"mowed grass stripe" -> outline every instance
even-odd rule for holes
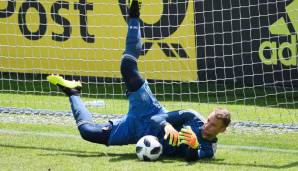
[[[21,131],[6,129],[0,129],[0,134],[6,134],[24,136],[44,136],[50,138],[48,137],[65,138],[72,138],[79,139],[82,138],[78,135],[61,133],[53,132],[51,133],[47,132],[43,132],[25,131]],[[234,150],[242,150],[261,151],[275,152],[288,153],[297,153],[298,155],[298,150],[285,149],[279,148],[274,148],[255,146],[249,146],[231,145],[225,145],[219,144],[218,147],[220,148]]]
[[[294,124],[298,124],[298,109],[293,108],[289,108],[274,106],[257,106],[249,104],[228,104],[219,102],[201,103],[197,102],[175,101],[163,101],[162,99],[158,99],[161,100],[161,104],[165,106],[168,111],[182,109],[193,109],[199,112],[204,116],[207,117],[212,110],[217,107],[223,107],[229,109],[231,112],[233,121],[248,121],[260,123],[279,123]],[[70,112],[70,106],[68,98],[64,96],[53,96],[41,95],[43,96],[32,95],[12,94],[0,93],[1,100],[0,101],[0,106],[3,107],[29,108],[36,109],[44,109],[56,111],[66,111]],[[104,100],[106,105],[102,108],[90,107],[89,109],[92,113],[107,114],[126,114],[128,111],[128,103],[127,99],[100,99],[88,98],[84,97],[83,100],[85,101],[98,100]]]

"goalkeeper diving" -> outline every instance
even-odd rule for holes
[[[93,122],[92,115],[86,108],[80,97],[82,85],[79,81],[69,81],[64,79],[58,75],[51,75],[47,77],[49,82],[60,87],[61,89],[69,98],[73,115],[80,133],[83,139],[94,143],[103,144],[107,146],[134,144],[142,137],[146,135],[152,135],[157,137],[163,146],[163,155],[168,156],[179,156],[183,157],[188,161],[193,161],[205,158],[210,158],[214,157],[216,151],[217,135],[225,131],[230,122],[230,112],[226,109],[218,108],[211,112],[206,122],[198,112],[191,110],[185,110],[167,111],[156,99],[150,89],[147,81],[140,76],[137,65],[141,50],[141,36],[139,19],[142,0],[132,0],[129,5],[129,13],[128,30],[126,40],[126,48],[121,60],[121,73],[127,89],[126,95],[129,101],[129,106],[128,113],[118,120],[111,120],[106,123],[98,124]]]

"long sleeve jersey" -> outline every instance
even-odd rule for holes
[[[195,133],[198,139],[200,145],[198,149],[192,149],[187,146],[183,144],[178,147],[174,147],[168,144],[168,141],[164,140],[160,137],[164,148],[163,155],[181,155],[187,159],[185,160],[191,161],[204,158],[212,158],[216,152],[216,148],[217,138],[210,141],[202,138],[201,128],[202,129],[205,122],[205,119],[198,113],[192,110],[178,110],[162,114],[158,114],[151,117],[151,119],[157,127],[161,127],[162,128],[168,123],[172,124],[174,128],[179,132],[182,128],[186,126],[190,126]]]

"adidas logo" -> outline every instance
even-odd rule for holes
[[[285,17],[280,18],[274,23],[269,27],[269,32],[270,30],[271,35],[279,35],[285,37],[287,41],[283,42],[279,41],[279,39],[276,40],[278,41],[264,41],[260,44],[259,51],[259,57],[262,62],[266,65],[277,65],[278,61],[282,64],[286,66],[297,66],[297,35],[296,31],[298,31],[298,0],[295,0],[287,6],[286,9],[287,14],[290,21],[286,22]]]

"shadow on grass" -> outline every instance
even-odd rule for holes
[[[42,154],[45,155],[52,156],[63,155],[67,156],[86,157],[116,157],[120,158],[116,160],[119,160],[123,159],[128,160],[135,160],[136,158],[136,154],[132,153],[108,153],[93,151],[85,151],[79,150],[65,149],[46,147],[30,146],[14,145],[0,144],[0,147],[8,148],[23,149],[41,150],[46,151],[58,152],[59,153],[51,154]]]
[[[137,160],[137,157],[135,153],[111,153],[88,151],[65,149],[63,149],[46,147],[26,146],[18,145],[14,145],[0,144],[0,147],[7,148],[24,149],[41,150],[58,152],[59,153],[51,154],[41,154],[44,156],[56,156],[60,155],[69,156],[74,156],[83,158],[84,157],[107,157],[112,158],[108,161],[113,162],[131,160]],[[267,164],[259,164],[255,162],[253,163],[232,163],[224,162],[224,159],[214,159],[210,160],[201,160],[198,162],[187,162],[184,164],[177,165],[177,166],[181,166],[198,164],[202,163],[215,165],[232,166],[239,166],[256,167],[270,169],[286,169],[291,168],[298,167],[298,161],[297,161],[283,165]],[[160,158],[162,159],[157,162],[166,163],[174,163],[177,161],[185,161],[181,158],[175,157],[162,157]]]
[[[134,160],[138,160],[136,154],[134,153],[112,153],[108,152],[108,153],[103,152],[89,151],[76,150],[66,149],[53,148],[47,147],[27,146],[18,145],[14,145],[0,144],[0,147],[7,148],[24,149],[41,150],[45,151],[58,152],[53,154],[52,153],[46,154],[40,154],[43,156],[60,156],[58,155],[67,156],[73,156],[83,158],[102,157],[108,157],[111,159],[108,161],[113,162],[121,161]],[[162,157],[160,161],[159,159],[159,162],[166,163],[173,163],[176,161],[172,159],[174,158],[164,158]]]

